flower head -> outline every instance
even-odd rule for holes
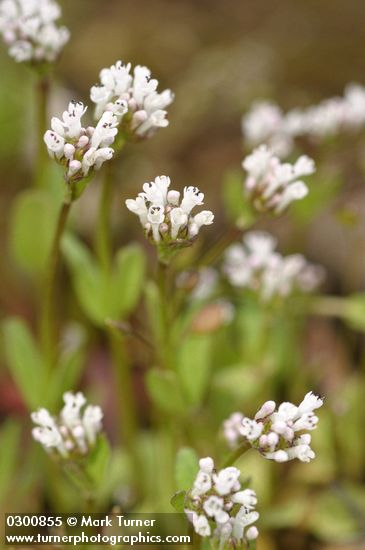
[[[46,450],[64,458],[82,456],[86,455],[96,442],[97,436],[101,432],[103,414],[101,408],[97,406],[87,405],[85,396],[80,392],[75,394],[68,392],[63,395],[64,402],[64,406],[60,413],[58,418],[53,417],[46,409],[39,409],[38,411],[31,413],[31,419],[37,425],[32,431],[33,438],[37,441],[41,443]]]
[[[295,108],[285,113],[276,104],[266,101],[256,102],[242,120],[242,128],[244,136],[249,144],[254,147],[265,142],[275,154],[282,158],[286,156],[292,152],[296,138],[305,137],[316,142],[335,136],[342,132],[353,132],[365,125],[365,87],[358,84],[349,84],[345,89],[343,96],[332,97],[324,100],[318,104],[304,108]]]
[[[245,158],[242,165],[247,174],[244,186],[247,194],[254,206],[259,211],[269,211],[278,214],[282,213],[292,202],[303,198],[308,194],[308,189],[304,182],[298,178],[315,173],[315,166],[313,160],[306,156],[299,157],[295,164],[285,163],[281,163],[280,159],[265,145],[261,145]]]
[[[131,199],[126,200],[126,207],[138,216],[147,236],[153,243],[162,247],[168,247],[172,249],[188,246],[194,241],[203,225],[209,225],[213,223],[214,217],[213,212],[204,210],[196,214],[192,212],[195,207],[203,204],[204,196],[197,187],[185,187],[181,203],[179,191],[169,190],[170,178],[163,176],[159,176],[152,182],[143,184],[143,190],[135,200]]]
[[[166,109],[172,102],[174,98],[173,93],[169,90],[158,93],[158,81],[151,77],[151,71],[146,67],[137,65],[132,71],[131,64],[124,64],[118,60],[115,65],[104,69],[100,73],[100,83],[91,88],[90,96],[95,105],[95,116],[97,120],[106,112],[111,111],[118,117],[118,123],[122,123],[124,131],[130,136],[135,135],[140,138],[149,137],[159,128],[168,126],[167,113]]]
[[[255,231],[246,234],[243,241],[243,245],[237,244],[231,245],[226,251],[223,271],[232,285],[239,288],[247,288],[257,292],[264,301],[270,300],[277,296],[285,297],[291,294],[296,290],[303,292],[311,292],[319,285],[323,278],[323,268],[308,263],[302,255],[297,254],[284,257],[275,251],[277,240],[271,235],[265,232]]]
[[[258,532],[248,528],[259,519],[259,514],[254,509],[257,503],[257,498],[255,492],[249,489],[242,489],[239,479],[240,471],[234,467],[228,467],[216,472],[212,458],[208,457],[199,461],[200,468],[192,489],[187,495],[185,511],[192,522],[195,532],[203,537],[211,537],[222,543],[229,543],[236,544],[257,538]]]
[[[285,462],[296,458],[303,462],[308,462],[316,456],[310,445],[312,436],[307,432],[315,429],[319,421],[314,411],[323,405],[323,400],[309,391],[298,407],[288,402],[282,403],[277,409],[274,401],[267,401],[256,414],[253,420],[240,413],[235,413],[223,423],[224,435],[231,447],[245,439],[252,447],[256,449],[266,458],[280,462]]]
[[[114,151],[110,146],[114,142],[117,132],[117,117],[111,112],[105,112],[95,127],[83,127],[82,118],[87,109],[82,102],[71,101],[60,119],[54,116],[51,121],[51,129],[44,134],[44,141],[47,147],[49,155],[66,168],[65,178],[69,182],[77,182],[88,176],[91,170],[99,170],[104,162],[112,158]]]
[[[69,39],[70,34],[65,26],[58,27],[55,22],[61,16],[61,10],[55,0],[2,0],[0,4],[0,32],[9,49],[9,54],[18,62],[39,63],[54,62]]]

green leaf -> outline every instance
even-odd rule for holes
[[[307,224],[318,214],[325,208],[327,208],[336,197],[343,183],[342,179],[337,175],[319,174],[310,177],[306,182],[306,183],[309,188],[309,192],[305,198],[292,204],[290,210],[290,215],[298,222],[302,224]]]
[[[145,256],[142,248],[138,245],[132,244],[118,251],[116,257],[115,270],[113,277],[111,291],[111,305],[114,309],[114,314],[110,314],[115,318],[124,317],[132,311],[136,305],[139,299],[143,285],[145,274]]]
[[[248,200],[244,197],[243,178],[243,173],[236,171],[229,171],[225,176],[223,184],[223,200],[226,214],[228,219],[239,228],[243,229],[253,224],[255,220],[256,216]]]
[[[16,199],[11,213],[10,228],[10,245],[13,256],[19,266],[26,271],[32,273],[36,273],[43,270],[50,250],[57,221],[59,203],[52,194],[44,190],[28,190],[18,195]]]
[[[47,381],[47,369],[42,357],[28,329],[23,320],[16,318],[9,318],[3,324],[3,331],[5,354],[8,365],[12,375],[27,405],[30,409],[34,409],[44,403],[44,392]]]
[[[135,306],[139,298],[143,284],[145,268],[145,259],[142,249],[136,245],[132,245],[120,250],[117,255],[115,267],[110,274],[102,272],[90,251],[80,240],[73,236],[67,235],[63,242],[63,251],[71,271],[74,289],[83,310],[91,321],[103,327],[107,319],[119,319],[129,313]]]
[[[109,443],[107,439],[103,435],[99,437],[97,443],[88,457],[88,462],[86,468],[86,472],[92,480],[96,487],[100,486],[102,484],[108,468],[111,457],[111,452]]]
[[[1,448],[0,459],[0,502],[3,502],[11,485],[14,483],[13,476],[16,466],[16,462],[18,454],[18,450],[20,449],[20,439],[21,431],[19,423],[13,420],[8,420],[2,427],[0,434],[0,444]]]
[[[151,398],[156,406],[167,412],[177,414],[183,415],[185,411],[185,404],[178,386],[177,378],[175,373],[171,371],[162,371],[155,369],[148,371],[146,378],[146,385]]]
[[[49,408],[54,408],[59,401],[64,392],[77,386],[81,375],[85,360],[86,345],[86,334],[81,326],[74,324],[68,327],[68,336],[71,340],[71,344],[67,348],[62,350],[56,370],[53,374],[52,378],[45,402]]]
[[[211,367],[211,346],[212,342],[211,335],[192,335],[184,341],[179,350],[177,364],[177,370],[180,383],[183,391],[190,405],[199,407],[204,397],[209,383]]]
[[[100,270],[87,247],[83,243],[73,236],[67,235],[62,244],[62,249],[71,270],[73,286],[81,306],[88,317],[97,324],[103,325],[108,316],[107,297],[107,286],[103,278]]]
[[[163,318],[163,310],[159,290],[156,284],[152,281],[148,281],[146,285],[145,292],[145,298],[149,323],[152,332],[154,337],[156,348],[159,349],[163,346],[165,338],[165,332]]]
[[[176,457],[175,470],[175,477],[176,487],[180,490],[188,491],[192,488],[194,481],[199,470],[199,460],[197,454],[193,448],[187,447],[182,447],[178,452]]]
[[[186,492],[184,491],[177,491],[173,496],[170,501],[173,508],[179,513],[183,513],[185,509],[185,502]]]
[[[353,488],[346,486],[340,486],[333,490],[322,493],[316,501],[312,502],[311,508],[312,512],[309,522],[309,528],[312,534],[321,540],[327,542],[332,542],[337,544],[355,539],[361,536],[363,530],[358,520],[357,516],[363,516],[363,512],[365,505],[365,493],[363,488]]]
[[[365,331],[365,293],[358,293],[353,295],[346,299],[346,303],[344,311],[344,316],[350,326],[356,330]]]

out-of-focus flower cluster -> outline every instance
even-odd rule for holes
[[[185,510],[194,527],[196,533],[203,537],[209,537],[217,540],[223,544],[239,544],[258,538],[258,529],[253,525],[259,517],[259,513],[254,509],[257,503],[256,493],[249,489],[242,489],[239,479],[240,471],[234,467],[228,467],[219,471],[215,471],[213,459],[208,457],[199,461],[200,469],[195,480],[193,488],[186,497]]]
[[[61,120],[54,116],[51,121],[51,129],[45,133],[44,140],[50,156],[66,168],[66,179],[70,182],[78,181],[89,175],[90,170],[98,170],[104,162],[112,158],[114,151],[110,146],[114,141],[118,131],[117,127],[118,123],[116,116],[111,112],[105,112],[95,127],[83,128],[82,123],[82,118],[87,108],[82,102],[71,101]]]
[[[167,113],[166,109],[172,102],[174,98],[172,90],[165,90],[161,93],[157,92],[158,80],[151,77],[151,71],[146,67],[137,65],[131,74],[131,63],[125,64],[120,61],[113,65],[100,71],[100,84],[91,87],[91,99],[96,105],[95,116],[98,120],[106,111],[114,113],[118,118],[118,122],[122,124],[123,129],[129,137],[134,134],[141,138],[151,136],[158,128],[168,126]]]
[[[58,27],[55,22],[61,15],[61,10],[58,4],[53,0],[3,0],[0,4],[0,32],[9,49],[9,54],[18,62],[31,62],[35,63],[54,62],[59,55],[64,45],[68,42],[70,34],[65,26]]]
[[[251,289],[257,292],[265,302],[276,297],[286,297],[295,291],[308,292],[315,290],[323,279],[324,271],[322,267],[308,263],[302,255],[296,254],[284,257],[275,251],[277,241],[272,235],[259,231],[254,231],[246,234],[242,244],[237,243],[232,245],[226,250],[223,270],[229,281],[234,287]]]
[[[86,455],[95,444],[102,427],[103,412],[99,406],[86,405],[86,399],[82,393],[74,394],[68,391],[63,397],[65,404],[58,418],[53,417],[48,410],[42,408],[31,414],[31,419],[38,426],[32,429],[33,438],[41,444],[47,452],[53,453],[65,459]]]
[[[264,143],[268,144],[275,153],[282,157],[287,156],[293,149],[296,138],[305,137],[315,141],[319,141],[336,135],[343,131],[348,132],[355,131],[364,126],[365,122],[365,88],[358,84],[351,84],[346,87],[343,97],[335,97],[324,100],[317,105],[302,109],[296,108],[289,111],[285,114],[276,104],[268,101],[263,101],[255,103],[252,108],[242,119],[242,128],[244,136],[250,146],[254,146]]]
[[[165,176],[159,176],[152,182],[143,184],[143,191],[135,200],[131,199],[126,200],[126,207],[138,216],[148,238],[155,244],[166,244],[174,247],[187,246],[195,239],[203,225],[213,224],[214,216],[211,211],[204,210],[194,215],[192,212],[195,207],[203,205],[204,195],[197,187],[185,187],[182,199],[179,191],[169,190],[170,178]]]
[[[234,413],[223,424],[224,435],[230,445],[234,446],[245,441],[260,452],[264,457],[279,462],[285,462],[296,458],[303,462],[308,462],[316,456],[310,445],[312,436],[305,432],[317,428],[318,418],[313,412],[323,405],[323,400],[309,391],[298,407],[288,401],[283,403],[276,409],[275,401],[267,401],[256,414],[254,419],[250,419],[239,412]]]
[[[265,145],[261,145],[243,160],[242,165],[247,174],[244,186],[245,190],[253,205],[259,211],[269,211],[278,214],[282,213],[292,202],[304,198],[308,193],[308,189],[305,183],[298,178],[315,173],[315,165],[313,160],[304,155],[299,157],[295,164],[286,163],[282,163],[272,150]]]

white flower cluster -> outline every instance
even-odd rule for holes
[[[234,413],[223,423],[224,436],[232,447],[244,439],[254,448],[258,450],[265,458],[281,462],[285,462],[296,458],[303,462],[308,462],[316,456],[310,445],[312,436],[304,431],[313,430],[317,427],[318,417],[312,412],[323,405],[323,400],[309,391],[298,407],[288,401],[283,403],[276,409],[276,403],[272,401],[266,401],[256,414],[254,421],[240,413]]]
[[[140,137],[149,137],[160,127],[168,127],[167,113],[166,109],[172,102],[174,98],[173,93],[167,89],[161,93],[157,92],[158,80],[151,77],[151,72],[147,67],[136,65],[131,75],[131,63],[124,65],[120,60],[113,66],[103,69],[100,73],[100,84],[92,87],[90,96],[92,101],[96,104],[95,115],[98,120],[106,110],[117,114],[119,121],[125,123],[125,130],[129,130],[131,134],[135,134]]]
[[[264,143],[268,144],[275,153],[282,157],[287,156],[293,150],[295,138],[306,137],[318,141],[336,135],[343,131],[355,131],[365,125],[365,87],[358,84],[351,84],[346,87],[343,96],[326,99],[318,104],[304,109],[296,108],[289,111],[285,114],[278,106],[271,102],[265,101],[255,103],[250,111],[242,118],[242,127],[245,138],[252,147]]]
[[[246,288],[256,291],[265,302],[276,297],[286,297],[296,290],[303,292],[313,291],[323,280],[324,270],[319,266],[308,263],[303,255],[297,254],[284,257],[275,251],[277,241],[273,236],[265,232],[253,231],[246,234],[242,244],[237,243],[230,246],[226,251],[223,270],[229,281],[235,287]]]
[[[257,498],[255,492],[249,489],[242,490],[239,479],[240,471],[234,467],[227,467],[217,472],[214,467],[213,458],[207,457],[199,461],[200,469],[195,480],[193,488],[187,496],[185,511],[192,523],[197,534],[203,537],[217,538],[221,544],[238,544],[256,539],[258,535],[258,529],[253,525],[259,517],[259,513],[254,509],[257,503]]]
[[[0,31],[5,42],[9,48],[9,54],[18,62],[54,62],[59,55],[64,45],[68,42],[70,34],[65,26],[57,27],[55,22],[61,15],[60,6],[53,0],[3,0],[0,4]]]
[[[102,423],[103,413],[99,406],[86,405],[86,399],[82,393],[76,393],[66,392],[63,397],[65,405],[60,413],[59,418],[54,418],[47,409],[42,408],[31,414],[31,419],[38,426],[32,429],[33,438],[40,443],[41,443],[47,452],[55,452],[63,458],[86,455],[90,449],[94,446],[98,434],[102,428]]]
[[[277,214],[281,213],[294,201],[302,199],[308,194],[308,189],[305,183],[298,178],[315,173],[315,165],[313,160],[304,155],[299,157],[295,164],[286,163],[282,163],[279,158],[265,145],[261,145],[243,160],[242,165],[247,174],[244,186],[247,194],[255,208],[259,211],[271,211]]]
[[[62,120],[56,117],[51,119],[51,129],[45,133],[44,140],[50,156],[66,167],[66,180],[71,181],[77,181],[86,177],[92,169],[98,170],[104,162],[112,158],[114,151],[110,146],[114,141],[118,131],[117,127],[118,123],[116,116],[111,112],[105,112],[95,127],[83,128],[82,123],[82,117],[87,109],[82,102],[71,101],[62,116]]]
[[[135,200],[131,199],[126,200],[126,207],[138,216],[147,236],[156,244],[162,243],[176,245],[186,246],[197,236],[202,226],[213,224],[214,216],[211,211],[204,210],[193,216],[192,211],[195,207],[203,205],[204,195],[198,188],[190,186],[184,188],[183,196],[180,201],[180,192],[173,190],[169,190],[170,178],[165,176],[159,176],[152,182],[143,184],[143,191]]]

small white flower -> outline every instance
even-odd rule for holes
[[[194,517],[193,515],[193,522],[194,528],[197,534],[203,537],[209,537],[211,534],[211,529],[209,523],[207,519],[204,515],[198,515],[200,516],[195,515]]]
[[[233,467],[229,467],[219,471],[218,473],[214,475],[214,485],[215,489],[219,495],[225,495],[231,492],[237,484],[238,480],[240,476],[240,472],[237,468]]]
[[[148,220],[147,219],[147,213],[148,211],[146,203],[144,198],[140,196],[138,196],[135,200],[131,199],[127,199],[126,201],[126,205],[129,210],[139,216],[140,221],[143,227],[145,226]]]
[[[188,216],[192,210],[195,206],[202,205],[204,198],[204,194],[200,192],[197,187],[190,186],[184,188],[184,193],[181,205],[182,209]]]
[[[312,412],[317,409],[321,407],[323,404],[323,399],[322,399],[317,396],[312,393],[314,392],[308,392],[305,396],[303,400],[298,407],[298,411],[300,414],[304,414]]]
[[[255,421],[260,420],[265,418],[270,415],[274,412],[276,408],[276,404],[275,402],[271,400],[272,401],[266,401],[256,414],[255,417]]]
[[[208,473],[212,473],[214,469],[214,462],[212,458],[211,457],[207,457],[199,460],[199,466],[201,471]]]
[[[190,223],[189,232],[189,236],[193,237],[198,234],[200,230],[203,225],[210,225],[213,223],[214,219],[214,214],[210,211],[202,210],[204,211],[202,211],[196,215],[194,217]]]
[[[171,228],[171,237],[172,239],[176,239],[180,229],[182,226],[186,226],[188,219],[188,217],[186,213],[180,208],[175,208],[170,211]]]
[[[252,526],[247,530],[246,535],[247,540],[251,541],[252,540],[256,540],[258,537],[259,533],[258,529],[254,526]]]
[[[245,490],[237,492],[232,496],[232,502],[237,503],[243,505],[248,509],[252,509],[256,506],[257,502],[257,499],[256,494],[253,490],[249,489],[245,489]]]
[[[210,490],[212,486],[212,482],[210,474],[204,471],[200,471],[198,474],[194,483],[194,487],[192,491],[192,495],[198,496],[204,494]]]
[[[241,422],[239,429],[239,433],[250,441],[256,440],[260,436],[262,432],[263,426],[262,424],[248,418],[244,417]]]

